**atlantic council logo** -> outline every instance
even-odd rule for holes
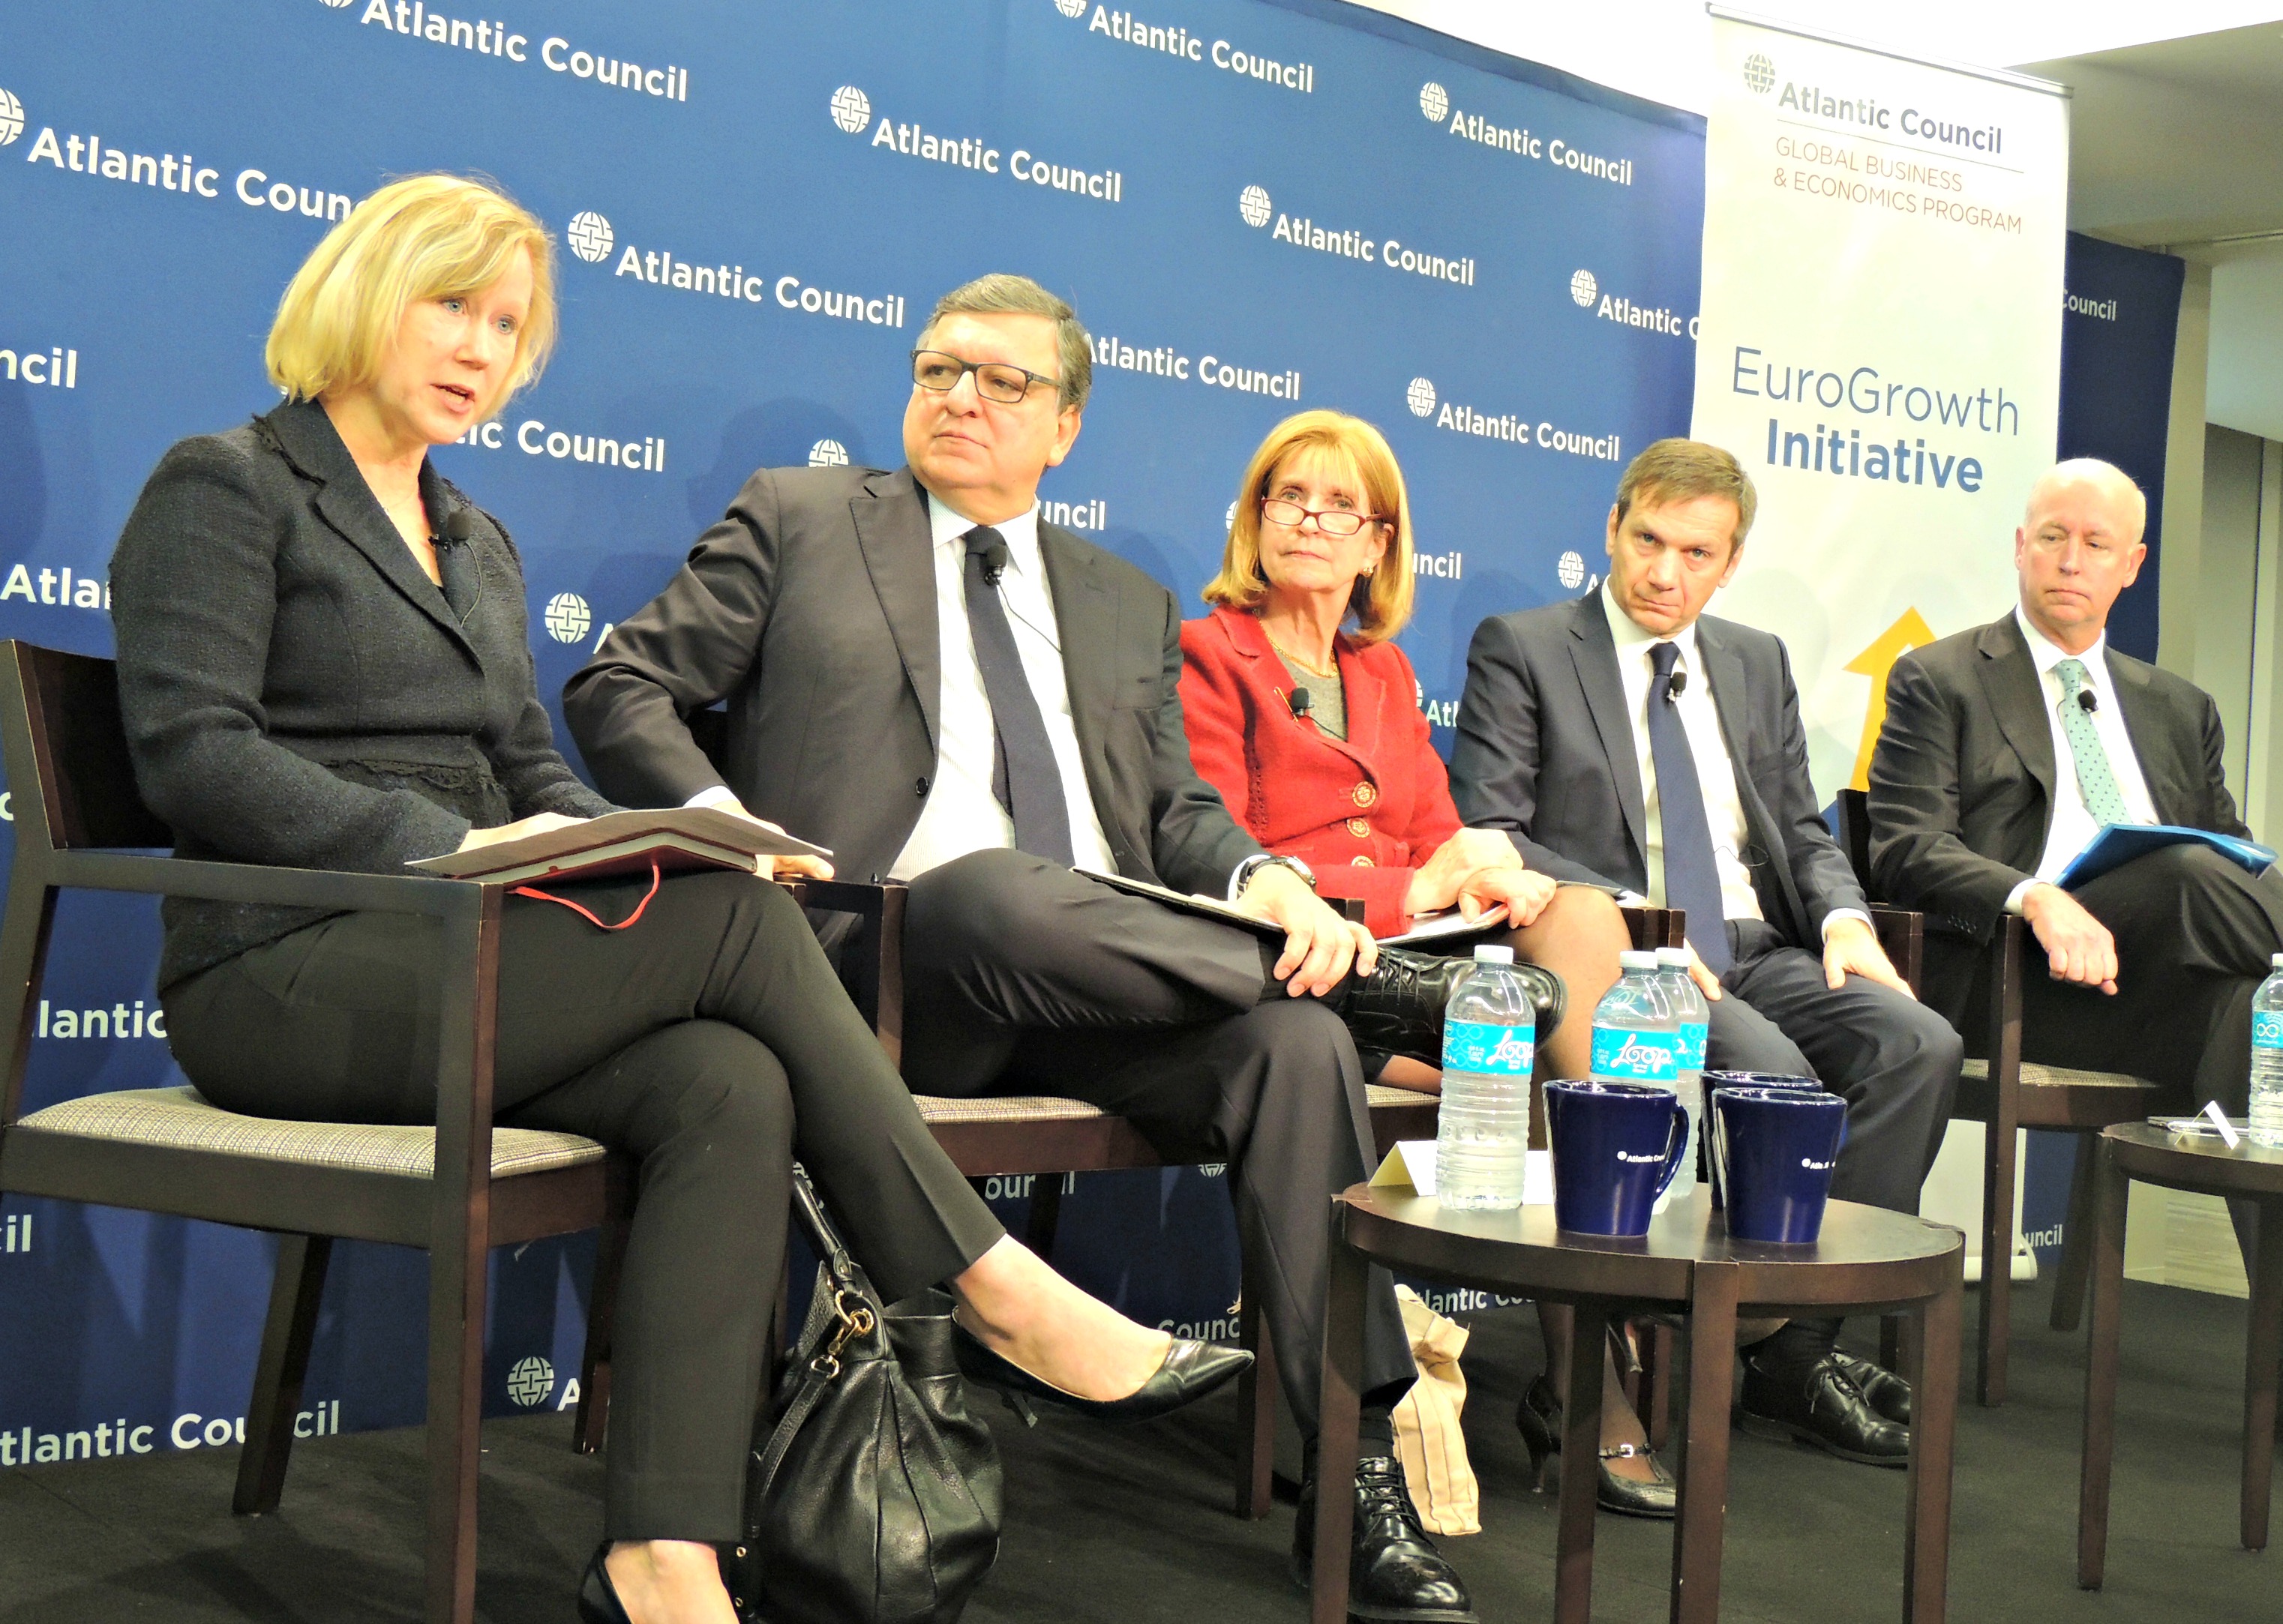
[[[518,1362],[507,1374],[506,1387],[509,1398],[519,1407],[533,1408],[545,1402],[551,1394],[555,1384],[555,1373],[550,1362],[544,1357],[533,1356]]]
[[[807,456],[807,465],[811,468],[844,467],[849,464],[850,459],[846,448],[839,442],[830,438],[820,439],[810,447]]]
[[[594,211],[582,211],[573,217],[565,232],[566,240],[573,253],[583,261],[596,264],[607,257],[614,245],[614,234],[609,220]]]
[[[1247,225],[1258,229],[1266,225],[1273,212],[1272,199],[1263,188],[1257,185],[1248,185],[1241,191],[1239,204],[1240,214]]]
[[[1434,412],[1438,400],[1437,391],[1430,380],[1422,376],[1413,378],[1406,390],[1406,405],[1414,416],[1426,417]]]
[[[549,601],[543,612],[543,622],[550,636],[559,642],[574,643],[582,639],[590,627],[592,620],[589,606],[583,598],[573,593],[565,592],[557,594]]]
[[[350,4],[352,0],[321,0],[321,3],[330,9],[344,9]]]
[[[1055,0],[1057,9],[1065,18],[1075,19],[1081,18],[1087,10],[1087,0]]]
[[[1438,82],[1430,81],[1424,83],[1420,90],[1419,102],[1422,115],[1430,122],[1440,124],[1449,113],[1450,104],[1445,88]]]
[[[1754,52],[1746,58],[1742,67],[1742,78],[1748,89],[1757,95],[1765,95],[1772,89],[1775,80],[1775,70],[1771,58],[1763,53]]]
[[[1573,302],[1581,307],[1592,307],[1599,294],[1598,281],[1591,271],[1581,268],[1574,272],[1569,285]]]
[[[1584,558],[1577,550],[1564,550],[1556,561],[1556,573],[1558,583],[1566,589],[1577,589],[1584,584],[1586,571]]]
[[[11,144],[19,138],[24,127],[24,109],[15,96],[4,89],[0,89],[0,147]]]
[[[852,85],[843,85],[833,93],[830,105],[832,120],[843,132],[859,135],[869,126],[871,111],[869,98],[861,89]]]

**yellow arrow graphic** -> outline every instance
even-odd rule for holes
[[[1851,789],[1867,790],[1868,769],[1886,712],[1888,676],[1895,662],[1908,650],[1936,641],[1936,636],[1916,608],[1907,609],[1871,644],[1842,669],[1869,677],[1871,688],[1858,750],[1850,783]]]

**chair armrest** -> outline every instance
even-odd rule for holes
[[[1645,905],[1622,905],[1621,912],[1632,934],[1633,948],[1637,951],[1653,951],[1661,947],[1679,947],[1685,943],[1685,915],[1683,911]]]
[[[802,879],[783,882],[804,907],[856,915],[859,924],[847,949],[852,996],[893,1065],[900,1066],[904,1006],[903,927],[908,888],[900,882],[878,883]]]
[[[43,860],[26,853],[38,866],[37,882],[61,888],[97,890],[248,904],[367,911],[456,919],[473,918],[482,883],[416,874],[395,875],[291,868],[104,851],[61,851]]]
[[[1883,952],[1916,997],[1922,992],[1924,928],[1922,913],[1874,904],[1870,908],[1874,933]]]

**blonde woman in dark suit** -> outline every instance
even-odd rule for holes
[[[190,858],[372,872],[612,811],[557,754],[534,688],[519,559],[505,532],[433,470],[428,448],[458,439],[537,372],[555,333],[550,244],[536,219],[483,184],[433,175],[395,183],[370,197],[321,244],[285,291],[266,356],[286,402],[246,426],[173,447],[144,490],[112,563],[121,703],[141,792]],[[1246,1358],[1143,1329],[1069,1286],[1009,1236],[939,1151],[784,890],[762,878],[721,873],[563,886],[594,919],[542,900],[510,899],[503,920],[495,1088],[502,1123],[585,1133],[636,1159],[640,1193],[621,1289],[604,1533],[579,1598],[582,1620],[733,1623],[711,1543],[738,1538],[747,1429],[763,1374],[767,1303],[781,1268],[793,1156],[806,1165],[873,1280],[889,1299],[947,1284],[979,1364],[1113,1417],[1162,1413],[1227,1379]],[[159,986],[175,1055],[194,1084],[224,1108],[277,1117],[391,1123],[433,1121],[434,951],[421,921],[170,901]],[[793,859],[779,873],[827,872]]]

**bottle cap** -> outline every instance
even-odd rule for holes
[[[1511,965],[1514,961],[1515,956],[1513,949],[1507,945],[1478,944],[1474,948],[1474,959],[1476,962]]]
[[[2283,952],[2275,952],[2271,958],[2271,967],[2278,969],[2283,969]]]
[[[1661,947],[1656,950],[1656,957],[1660,966],[1666,968],[1687,968],[1691,955],[1687,948]]]
[[[1621,971],[1655,971],[1659,967],[1658,956],[1655,952],[1626,950],[1620,952],[1618,956]]]

